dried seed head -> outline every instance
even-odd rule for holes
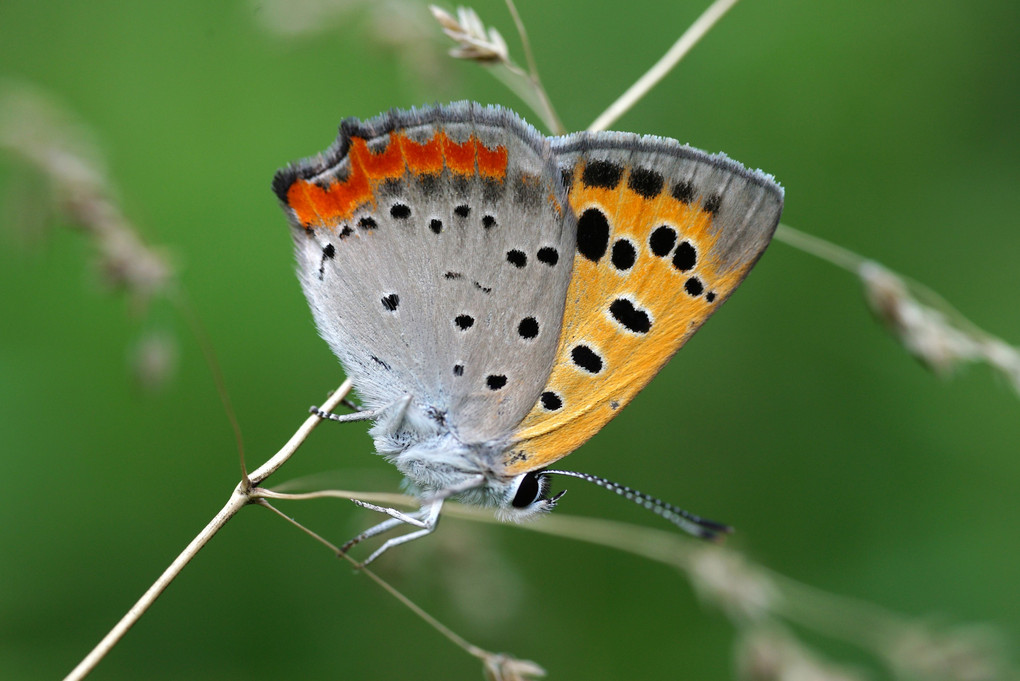
[[[965,334],[951,326],[940,312],[921,304],[911,296],[904,282],[892,273],[874,262],[866,262],[859,268],[859,275],[864,286],[868,303],[881,322],[898,337],[907,350],[935,372],[944,373],[949,371],[961,360],[974,359],[977,345]]]
[[[475,11],[470,8],[458,7],[456,18],[440,8],[430,4],[430,10],[446,35],[456,42],[457,46],[449,52],[452,57],[487,63],[510,63],[508,49],[506,43],[498,31],[491,27],[487,29]]]
[[[546,673],[544,669],[534,662],[527,660],[521,660],[502,654],[490,654],[484,657],[484,673],[487,681],[528,681],[535,678],[545,677]]]
[[[726,612],[732,619],[744,621],[756,621],[764,619],[773,609],[779,593],[765,574],[749,565],[744,557],[734,552],[716,547],[708,546],[698,550],[691,560],[690,577],[695,590],[703,599]]]
[[[1020,393],[1020,350],[978,329],[962,318],[954,323],[942,311],[918,301],[911,293],[905,281],[875,262],[867,261],[859,267],[858,274],[864,286],[868,303],[879,320],[897,337],[907,350],[934,372],[940,374],[949,373],[962,363],[984,361],[1005,376]]]
[[[754,628],[743,636],[737,651],[737,678],[748,681],[863,681],[866,677],[848,669],[839,667],[819,658],[778,626]]]
[[[904,678],[927,678],[948,681],[991,681],[1008,677],[1009,657],[1005,643],[998,632],[986,626],[970,626],[947,629],[937,629],[919,624],[889,641],[885,653],[894,669],[900,672]]]

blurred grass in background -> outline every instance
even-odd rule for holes
[[[987,624],[1008,653],[1020,638],[1015,578],[1020,574],[1020,400],[1004,380],[980,366],[943,381],[929,374],[872,320],[853,277],[776,242],[738,293],[619,419],[569,460],[569,467],[610,477],[738,527],[729,544],[788,577],[938,623]],[[306,13],[319,2],[5,2],[0,7],[0,76],[44,90],[91,129],[125,212],[149,242],[167,250],[219,356],[253,464],[267,458],[341,379],[339,366],[316,334],[293,272],[289,230],[268,186],[276,167],[326,148],[341,118],[463,97],[522,109],[512,95],[473,64],[451,63],[427,14],[395,15],[346,3],[331,17]],[[670,136],[774,173],[788,190],[784,222],[863,253],[938,290],[980,326],[1014,344],[1020,340],[1020,6],[1011,0],[920,4],[868,1],[850,4],[745,0],[616,128]],[[144,312],[104,288],[90,240],[58,228],[44,183],[8,157],[0,159],[0,465],[0,676],[49,679],[66,674],[218,509],[239,477],[232,434],[195,341],[173,309],[159,298]],[[401,589],[479,645],[536,660],[556,679],[733,678],[735,636],[725,617],[700,605],[683,576],[638,558],[534,533],[449,519],[434,537],[388,554],[377,567]],[[362,577],[277,519],[253,507],[231,522],[100,667],[95,679],[366,678],[478,678],[478,666]],[[654,61],[704,8],[705,3],[575,1],[520,4],[546,85],[568,127],[581,130]],[[321,427],[274,481],[323,472],[322,485],[371,490],[396,490],[399,476],[372,452],[362,426]],[[342,501],[285,505],[287,511],[338,542],[376,520]],[[149,394],[135,383],[129,356],[150,335],[169,340],[178,369],[162,390]],[[655,525],[657,519],[584,485],[573,484],[559,511]],[[523,59],[503,4],[488,0],[472,4]],[[874,661],[807,631],[817,654],[868,668]]]

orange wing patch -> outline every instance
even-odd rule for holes
[[[711,229],[720,197],[699,194],[689,185],[664,186],[663,177],[648,171],[595,161],[575,166],[569,202],[578,219],[577,248],[557,357],[545,391],[522,423],[507,456],[505,474],[514,475],[545,466],[578,448],[615,416],[638,393],[741,281],[752,263],[727,270],[712,256],[718,232]]]
[[[454,142],[444,131],[438,131],[428,142],[418,143],[399,132],[389,132],[389,141],[385,148],[375,151],[369,149],[367,140],[352,136],[347,157],[349,161],[348,175],[345,180],[334,179],[324,187],[317,183],[297,178],[286,191],[286,202],[306,229],[321,227],[334,228],[351,217],[362,205],[375,203],[375,188],[380,182],[402,178],[407,171],[417,175],[439,174],[445,166],[450,172],[462,175],[480,174],[486,177],[501,180],[505,178],[508,160],[507,147],[488,148],[473,135],[463,143]]]

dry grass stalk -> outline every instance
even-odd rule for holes
[[[174,271],[165,255],[145,243],[135,226],[124,215],[115,199],[98,152],[90,141],[88,133],[51,99],[39,91],[25,86],[7,86],[0,93],[0,147],[29,164],[47,183],[53,200],[67,224],[89,236],[95,245],[99,255],[99,268],[108,284],[129,294],[138,308],[142,308],[152,297],[166,291],[174,278]]]

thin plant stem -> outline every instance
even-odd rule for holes
[[[228,502],[187,546],[106,635],[65,678],[65,681],[77,681],[85,678],[112,649],[164,591],[183,569],[208,542],[226,523],[239,510],[248,503],[248,499],[239,486],[232,494]]]
[[[305,525],[299,522],[294,518],[282,512],[263,498],[259,498],[252,503],[269,510],[312,538],[319,543],[327,547],[336,555],[345,559],[356,566],[356,563],[337,546]]]
[[[515,65],[511,64],[500,64],[492,66],[487,69],[493,76],[522,100],[528,106],[537,113],[546,127],[553,131],[562,126],[553,112],[543,105],[540,89],[535,87],[533,82],[525,72]]]
[[[258,485],[274,473],[284,464],[322,420],[317,416],[311,415],[280,450],[264,464],[251,473],[250,478],[253,485]],[[330,412],[337,408],[353,387],[353,379],[347,378],[341,385],[320,407],[324,412]]]
[[[187,546],[106,635],[65,678],[65,681],[77,681],[85,678],[123,637],[127,632],[149,608],[184,568],[226,523],[242,508],[251,501],[251,485],[261,483],[285,463],[321,420],[316,416],[310,416],[280,450],[264,464],[251,473],[248,480],[238,484],[227,503]],[[353,384],[348,378],[329,398],[321,407],[327,411],[335,409],[351,390]]]
[[[689,566],[694,553],[700,548],[699,544],[674,532],[603,519],[588,518],[575,516],[551,514],[542,518],[540,522],[516,524],[512,526],[544,534],[600,545],[685,569]],[[499,522],[487,509],[449,502],[444,508],[445,515],[495,524]]]
[[[676,66],[679,62],[723,16],[739,0],[716,0],[705,11],[680,37],[659,61],[603,112],[587,129],[592,132],[603,131],[612,125],[642,98]]]
[[[466,640],[440,622],[419,606],[389,584],[369,569],[361,566],[361,571],[423,620],[456,645],[475,657],[482,659],[490,658],[492,654]]]
[[[253,496],[261,498],[293,501],[328,498],[354,499],[392,506],[418,507],[421,502],[411,496],[393,493],[371,492],[359,492],[343,490],[325,490],[303,493],[285,493],[263,488],[253,489]]]
[[[473,656],[485,660],[491,658],[494,654],[471,643],[435,618],[401,592],[368,568],[360,565],[338,547],[320,535],[279,510],[262,498],[258,503],[276,514],[314,539],[328,548],[339,557],[345,560],[355,567],[438,632],[459,647]],[[279,498],[290,498],[303,495],[273,495]]]
[[[563,135],[566,131],[554,108],[541,80],[525,26],[520,16],[513,0],[506,0],[506,4],[513,19],[520,38],[528,67],[528,71],[537,96],[545,113],[544,117],[553,135]]]
[[[233,432],[238,452],[242,481],[250,486],[245,455],[243,434],[224,379],[221,366],[204,325],[191,304],[182,287],[178,286],[171,292],[170,299],[186,322],[200,348],[213,380],[216,390]]]
[[[861,277],[861,269],[865,264],[874,262],[851,250],[781,223],[775,233],[775,239],[795,248],[839,267],[856,276]],[[940,294],[925,284],[900,273],[893,273],[917,298],[946,315],[967,334],[984,342],[996,342],[998,339],[975,324]]]
[[[783,224],[780,224],[775,233],[775,238],[797,249],[831,263],[856,275],[859,271],[860,266],[866,262],[865,258],[854,252],[833,243]]]
[[[760,625],[763,621],[782,619],[858,647],[875,655],[893,669],[903,662],[895,652],[897,643],[917,637],[934,647],[956,640],[951,636],[944,640],[930,633],[930,622],[905,616],[868,602],[827,592],[782,575],[749,560],[740,552],[716,545],[699,542],[673,532],[598,518],[550,515],[535,523],[507,525],[558,537],[581,541],[643,557],[681,570],[707,601],[727,613],[735,626]],[[495,519],[483,509],[452,503],[443,508],[446,515],[496,524]],[[978,651],[976,660],[996,665],[995,657],[982,657]],[[1000,661],[1004,669],[1013,669],[1008,661]],[[723,568],[727,564],[737,569]]]

